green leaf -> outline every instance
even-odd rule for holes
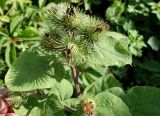
[[[123,100],[125,99],[126,95],[124,91],[119,87],[113,87],[108,89],[104,91],[107,92],[111,93],[120,98]]]
[[[16,60],[16,53],[17,55],[16,51],[15,46],[13,43],[10,43],[7,47],[5,53],[5,60],[8,66],[10,67],[12,63]]]
[[[18,38],[19,37],[24,40],[39,40],[40,38],[37,30],[32,28],[27,28],[23,30],[18,34]]]
[[[0,42],[0,53],[4,53],[2,52],[4,47],[7,48],[7,47],[10,43],[10,41],[7,41],[11,39],[10,37],[6,36],[2,36]]]
[[[44,116],[44,113],[47,113],[44,111],[48,111],[49,114],[48,106],[49,108],[48,103],[48,102],[52,102],[50,100],[50,96],[43,96],[42,98],[42,95],[34,94],[32,95],[30,95],[27,99],[27,101],[24,105],[24,106],[28,111],[27,110],[26,114],[20,114],[23,116],[28,116],[28,114],[32,116],[37,116],[35,115],[40,116]],[[55,99],[55,101],[59,101],[58,100],[56,96],[52,96],[52,99]]]
[[[0,88],[5,88],[5,84],[4,81],[0,79]],[[0,71],[0,73],[1,73],[1,72]]]
[[[123,26],[123,29],[127,32],[130,30],[134,30],[135,28],[134,24],[132,20],[128,20],[127,22],[126,20]]]
[[[65,116],[63,109],[63,106],[61,102],[58,98],[57,96],[53,95],[52,95],[48,97],[46,102],[44,104],[43,110],[41,112],[41,116]]]
[[[25,109],[26,108],[25,110],[22,106],[18,111],[15,112],[21,113],[18,115],[27,116],[29,115],[34,116],[65,116],[64,113],[63,109],[63,105],[59,99],[56,95],[45,96],[45,98],[42,98],[42,96],[36,95],[33,95],[29,96],[29,97],[26,104],[24,104]],[[23,110],[24,112],[19,111],[19,110]]]
[[[15,113],[19,116],[28,116],[29,113],[29,116],[41,116],[41,111],[43,110],[39,107],[32,107],[34,108],[27,110],[29,109],[27,109],[23,106],[22,105],[19,109],[13,108]]]
[[[4,16],[0,16],[0,21],[4,22],[8,22],[7,23],[10,21],[10,17],[5,15]]]
[[[89,73],[85,72],[81,74],[79,80],[79,82],[81,85],[88,86],[95,81],[96,78],[97,80],[97,76],[95,76]]]
[[[131,113],[130,115],[129,109],[125,103],[118,97],[110,93],[106,92],[101,92],[103,93],[100,93],[94,97],[95,105],[96,103],[95,113],[96,115],[94,116],[131,116]]]
[[[113,87],[120,87],[120,85],[118,81],[112,76],[106,76],[108,75],[104,76],[98,79],[92,84],[89,86],[84,90],[84,94],[94,94],[95,95],[101,92],[105,91],[110,88]]]
[[[125,8],[125,4],[120,1],[116,0],[115,0],[113,4],[109,7],[107,9],[105,15],[107,19],[114,22],[115,23],[119,23],[122,17],[121,14],[124,12]]]
[[[151,60],[148,59],[144,60],[144,62],[138,64],[139,67],[146,70],[153,72],[160,72],[160,63],[158,61],[154,60]]]
[[[73,98],[69,98],[71,99],[67,99],[63,101],[63,102],[72,108],[77,108],[78,104],[80,103],[79,99]]]
[[[5,0],[0,0],[0,11],[3,10],[4,10],[5,6],[6,6],[6,2],[8,1]],[[1,13],[2,12],[0,12],[0,13]]]
[[[83,67],[84,68],[79,70],[83,70],[82,73],[80,73],[79,77],[80,75],[79,81],[81,85],[86,86],[90,85],[91,84],[96,80],[98,79],[96,78],[103,77],[101,76],[105,75],[106,71],[107,70],[105,66],[104,67],[102,66],[90,67],[89,64],[88,64]]]
[[[10,34],[13,35],[13,34],[16,30],[19,25],[22,21],[23,20],[23,16],[16,15],[18,16],[15,16],[11,18],[10,27]]]
[[[91,6],[91,3],[88,2],[88,0],[84,0],[84,2],[85,10],[89,10]]]
[[[67,99],[71,97],[73,93],[73,88],[72,84],[68,81],[64,79],[60,82],[59,92],[61,96],[62,101],[63,100]]]
[[[0,35],[7,36],[9,36],[8,30],[6,28],[2,29],[4,28],[0,28]]]
[[[59,83],[57,82],[54,87],[51,88],[50,94],[54,94],[58,96],[61,101],[66,100],[64,99],[68,99],[72,96],[73,92],[73,87],[71,83],[65,79],[64,79]]]
[[[26,115],[28,111],[24,106],[22,106],[18,109],[15,108],[14,111],[15,113],[21,116],[26,116]],[[30,114],[32,114],[31,111]],[[36,111],[36,113],[37,113],[37,112]]]
[[[0,56],[0,76],[2,74],[6,67],[5,63],[1,58]]]
[[[128,38],[119,33],[113,32],[108,32],[103,35],[102,34],[102,38],[100,38],[98,42],[94,44],[94,53],[89,56],[88,59],[89,61],[87,62],[91,65],[97,65],[114,66],[112,65],[122,66],[126,64],[131,64],[132,60],[131,54],[129,53],[128,48]]]
[[[16,113],[17,114],[20,116],[27,116],[29,114],[30,115],[34,115],[32,116],[36,115],[40,116],[40,112],[43,105],[42,101],[41,103],[42,97],[40,95],[32,93],[34,92],[32,91],[24,93],[27,95],[28,93],[29,97],[28,95],[27,100],[25,98],[25,102],[22,103],[24,104],[20,103],[22,104],[21,107],[17,108],[19,109],[15,108],[14,109],[14,110]],[[18,92],[14,93],[17,95]]]
[[[56,80],[59,82],[63,81],[61,80],[67,77],[66,76],[64,65],[63,65],[59,63],[55,63],[54,67],[53,65],[54,69],[54,73],[56,74]],[[67,81],[67,80],[66,79],[66,81]],[[67,82],[67,84],[68,84],[68,83]]]
[[[84,0],[85,10],[90,10],[92,4],[96,4],[97,5],[101,3],[101,0]]]
[[[78,3],[82,0],[71,0],[72,3]]]
[[[10,68],[5,77],[5,82],[8,88],[13,91],[28,91],[36,89],[40,89],[53,87],[56,81],[55,78],[56,78],[56,74],[53,73],[53,70],[51,62],[54,59],[51,60],[49,56],[45,56],[35,51],[29,50],[21,54],[20,56],[13,64]]]
[[[32,3],[31,0],[18,0],[14,2],[17,2],[17,5],[20,6],[22,12],[23,10],[23,12],[27,9],[25,9],[27,5],[31,4]]]
[[[159,42],[156,37],[150,37],[148,41],[147,42],[153,50],[158,51],[160,47]]]
[[[128,37],[130,41],[129,49],[132,54],[136,56],[142,56],[142,48],[145,47],[146,47],[146,45],[143,39],[145,38],[141,35],[137,33],[139,32],[136,30],[129,30],[128,33]]]
[[[160,99],[159,101],[160,95],[160,89],[152,87],[142,86],[144,87],[140,87],[136,86],[138,87],[134,87],[129,90],[127,94],[127,102],[126,102],[127,104],[130,108],[130,110],[133,116],[159,116],[160,114],[160,109],[159,111],[160,105]]]
[[[38,0],[38,4],[40,9],[44,6],[47,0]]]

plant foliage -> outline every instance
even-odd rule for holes
[[[160,91],[158,88],[146,86],[147,85],[159,86],[160,82],[159,78],[160,74],[158,57],[159,53],[159,39],[158,28],[160,19],[159,2],[152,0],[136,0],[124,1],[112,0],[105,2],[101,0],[53,0],[39,0],[36,2],[29,0],[0,0],[0,78],[0,87],[7,87],[9,91],[8,97],[10,104],[18,115],[23,116],[35,115],[38,116],[122,116],[156,116],[160,115],[159,109],[160,105],[159,99],[160,95]],[[99,12],[94,10],[98,7],[105,13],[101,15],[104,19],[92,14]],[[103,3],[107,3],[104,10]],[[150,52],[144,53],[145,49]]]

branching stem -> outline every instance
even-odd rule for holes
[[[80,87],[78,81],[79,72],[76,68],[75,66],[71,65],[70,66],[71,68],[72,78],[74,81],[75,88],[77,92],[78,97],[79,96],[81,91],[80,92]]]

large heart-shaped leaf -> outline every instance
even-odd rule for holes
[[[103,93],[100,93],[94,97],[95,104],[96,104],[95,112],[96,116],[131,116],[131,113],[130,115],[129,109],[125,103],[118,97],[110,93],[106,92],[101,92]]]
[[[115,32],[107,32],[103,35],[101,35],[101,37],[98,42],[94,43],[94,53],[89,56],[88,59],[89,62],[88,63],[92,66],[97,65],[114,66],[112,65],[122,66],[126,64],[131,64],[132,60],[131,55],[128,50],[128,39],[127,37]]]
[[[5,77],[5,81],[8,88],[13,91],[27,91],[37,89],[48,88],[53,87],[56,81],[54,78],[57,75],[55,74],[54,74],[52,65],[51,64],[51,59],[47,56],[40,55],[38,52],[30,50],[28,50],[21,54],[20,56],[13,64],[10,68]]]
[[[134,87],[128,91],[127,98],[127,102],[126,102],[127,104],[130,108],[130,110],[133,116],[159,116],[160,114],[160,99],[159,101],[160,97],[160,89],[152,87],[142,86],[144,87]]]

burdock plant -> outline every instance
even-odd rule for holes
[[[88,87],[82,96],[81,88],[78,81],[79,75],[83,72],[82,68],[86,66],[90,67],[93,69],[97,69],[97,67],[106,66],[111,66],[115,65],[120,66],[127,64],[131,64],[131,56],[128,50],[128,38],[120,33],[114,32],[109,31],[109,25],[103,20],[99,18],[87,15],[79,9],[74,7],[69,4],[60,4],[56,5],[53,5],[50,10],[46,14],[45,20],[46,19],[42,34],[40,43],[41,47],[37,49],[33,48],[28,50],[21,54],[17,60],[13,63],[6,75],[5,80],[6,84],[10,91],[23,92],[23,96],[24,95],[28,97],[27,101],[31,103],[32,99],[30,98],[34,98],[36,102],[35,104],[30,104],[29,110],[33,112],[33,107],[39,107],[41,113],[38,115],[45,115],[49,116],[58,115],[66,115],[64,110],[70,112],[74,112],[73,115],[95,115],[100,116],[96,108],[100,108],[100,110],[105,107],[100,107],[99,101],[95,101],[99,98],[104,98],[101,96],[108,96],[108,99],[112,98],[118,99],[120,103],[126,110],[119,110],[118,116],[123,112],[126,116],[129,112],[127,106],[118,98],[109,94],[105,94],[101,93],[95,96],[94,91],[90,92],[86,92],[90,90]],[[70,97],[74,97],[73,92],[72,84],[68,81],[71,76],[74,83],[75,89],[77,93],[78,99]],[[67,67],[70,67],[70,73],[69,71]],[[34,96],[38,96],[36,100]],[[113,101],[113,105],[115,100],[110,100]],[[26,107],[26,104],[23,105]]]
[[[107,35],[106,33],[109,29],[109,25],[102,20],[98,19],[97,17],[93,17],[86,15],[80,10],[73,7],[68,4],[59,4],[61,5],[57,5],[50,10],[48,14],[46,28],[46,33],[45,31],[41,42],[42,48],[43,48],[48,52],[50,52],[54,54],[60,62],[64,64],[68,64],[71,68],[72,72],[72,76],[75,83],[78,95],[80,94],[80,89],[77,83],[78,83],[77,78],[78,80],[78,70],[75,66],[89,62],[95,62],[91,58],[95,56],[93,55],[95,54],[99,55],[97,57],[106,57],[105,53],[104,53],[100,51],[105,49],[105,52],[110,52],[109,49],[104,48],[99,43],[104,41],[105,42],[106,41],[102,39],[107,39]],[[129,63],[131,58],[127,57],[128,59],[124,63]],[[117,43],[117,47],[122,47],[122,48],[116,48],[119,49],[123,49],[123,47],[124,46],[118,46],[118,44]],[[130,55],[128,54],[126,49],[126,54],[124,54],[129,56]],[[127,37],[124,37],[125,41],[127,41]],[[113,54],[112,58],[116,57]],[[118,62],[120,65],[121,61]],[[123,64],[124,62],[124,61],[122,61]],[[114,32],[113,35],[114,37]],[[125,53],[125,48],[124,51]]]

